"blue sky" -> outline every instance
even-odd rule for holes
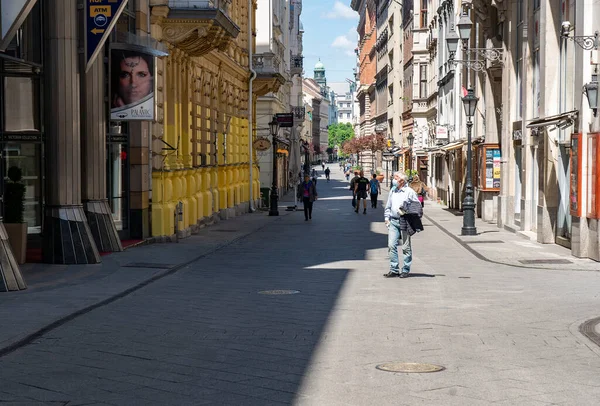
[[[325,66],[328,82],[344,82],[346,78],[353,79],[353,69],[356,63],[356,58],[354,51],[357,45],[357,37],[356,26],[358,22],[358,14],[349,7],[350,0],[339,1],[335,0],[303,0],[301,19],[305,30],[303,39],[304,68],[306,77],[313,77],[313,67],[320,58]]]

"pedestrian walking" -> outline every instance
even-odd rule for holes
[[[372,178],[370,181],[370,186],[369,191],[370,189],[371,207],[373,208],[377,208],[377,202],[378,196],[381,192],[380,184],[378,180],[376,178],[376,174],[372,174]]]
[[[422,207],[424,207],[424,199],[427,193],[428,189],[425,183],[421,181],[418,175],[414,175],[410,184],[410,187],[415,191],[420,202]]]
[[[350,181],[350,185],[349,189],[352,193],[353,198],[352,201],[352,205],[355,209],[356,207],[356,199],[355,186],[356,180],[358,180],[360,178],[359,173],[357,170],[355,173],[354,171],[354,177]],[[347,178],[348,180],[349,174],[349,173],[348,173]]]
[[[361,170],[359,173],[359,178],[355,182],[355,187],[356,205],[355,212],[358,213],[360,206],[360,202],[362,198],[363,204],[363,214],[367,214],[367,204],[366,202],[369,183],[368,179],[364,177],[364,172]]]
[[[304,177],[304,181],[298,186],[297,197],[302,199],[303,203],[305,222],[312,218],[312,214],[313,204],[317,197],[318,196],[315,183],[311,179],[307,173]]]
[[[325,170],[325,173],[327,181],[328,183],[330,180],[330,170],[328,166]]]
[[[420,220],[423,212],[423,208],[418,199],[416,192],[411,188],[407,186],[407,176],[400,172],[395,172],[393,180],[393,187],[389,194],[384,213],[385,223],[388,228],[388,248],[390,264],[390,269],[388,273],[384,274],[384,277],[399,277],[404,278],[409,276],[412,258],[411,236],[415,233],[423,230],[423,226]],[[400,267],[398,253],[398,241],[402,241],[403,264],[401,270]]]
[[[321,163],[322,169],[323,170],[325,170],[325,163],[323,162]]]

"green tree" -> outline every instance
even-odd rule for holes
[[[328,146],[331,147],[340,146],[345,142],[349,140],[354,137],[354,131],[353,126],[349,123],[337,123],[329,126],[328,131],[329,136],[328,139]]]

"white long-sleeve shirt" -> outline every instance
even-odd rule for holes
[[[384,213],[385,220],[387,221],[391,218],[396,218],[397,220],[400,216],[399,211],[401,208],[406,212],[414,212],[414,210],[420,210],[416,214],[422,215],[422,206],[415,191],[407,185],[401,188],[394,188],[390,191]]]

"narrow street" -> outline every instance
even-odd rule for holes
[[[120,299],[83,314],[46,333],[31,343],[0,357],[0,403],[11,405],[302,405],[595,405],[600,397],[600,348],[577,331],[583,322],[600,316],[600,273],[593,270],[563,270],[529,269],[495,264],[479,259],[425,217],[425,231],[413,237],[414,262],[410,279],[387,279],[387,231],[383,223],[383,204],[365,215],[352,212],[350,192],[337,164],[332,164],[332,182],[319,178],[313,221],[305,222],[301,211],[284,214],[264,227]],[[375,367],[388,362],[430,363],[446,368],[438,373],[388,373]],[[154,245],[155,259],[168,253],[170,245]],[[425,214],[442,211],[432,202],[426,202]],[[293,294],[263,294],[270,290],[291,290]],[[235,219],[226,224],[234,230]]]

